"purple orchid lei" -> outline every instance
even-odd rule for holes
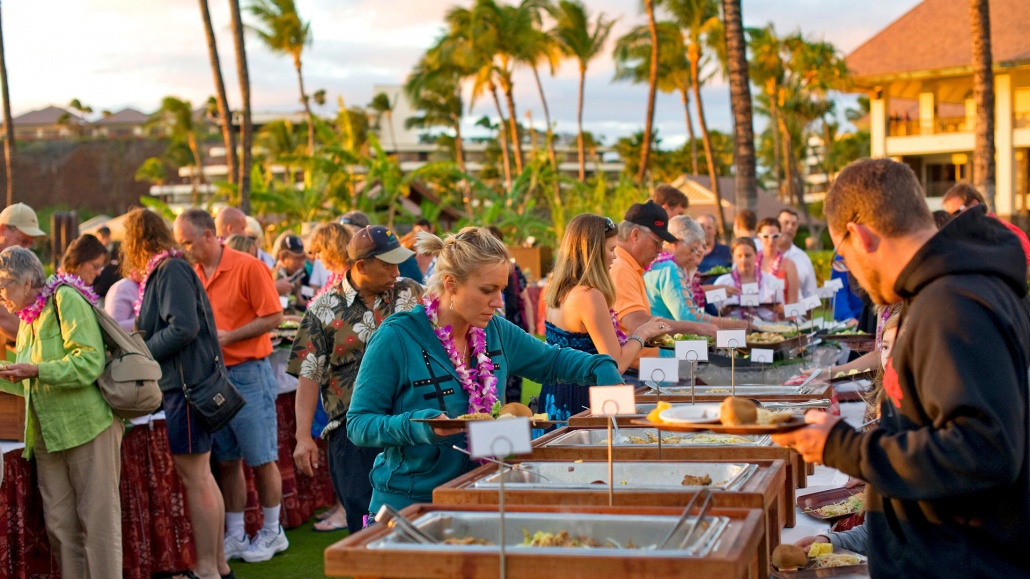
[[[695,305],[696,307],[703,310],[706,306],[706,299],[704,291],[701,284],[701,276],[696,270],[690,282],[690,286]]]
[[[456,347],[452,334],[452,326],[439,327],[438,321],[440,299],[427,294],[423,301],[426,315],[433,327],[434,333],[438,337],[458,375],[461,387],[469,396],[468,413],[490,413],[497,400],[497,379],[493,374],[494,366],[486,352],[485,330],[471,325],[466,336],[471,347],[473,356],[476,360],[476,369],[470,369]]]
[[[80,292],[91,304],[96,305],[99,300],[98,295],[77,276],[72,274],[57,274],[51,276],[40,291],[34,303],[17,313],[21,321],[26,324],[31,324],[37,319],[44,309],[46,302],[54,293],[60,285],[68,285]]]
[[[151,275],[161,262],[168,258],[180,258],[183,254],[182,250],[164,250],[151,257],[146,266],[144,275],[140,283],[138,290],[138,297],[134,304],[134,313],[137,318],[139,315],[148,280]]]
[[[618,317],[618,313],[613,309],[609,310],[611,316],[614,329],[618,340],[620,344],[620,346],[624,346],[628,340],[627,335],[621,329],[619,325]]]

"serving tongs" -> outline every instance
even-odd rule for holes
[[[481,457],[475,460],[480,460],[492,463],[513,470],[518,470],[535,476],[547,482],[553,482],[551,479],[537,472],[536,472],[521,464],[514,464],[486,457]],[[471,457],[471,452],[468,451],[453,444],[452,448]]]
[[[712,502],[712,494],[710,490],[706,488],[700,491],[692,498],[675,524],[666,537],[655,546],[655,550],[663,550],[676,534],[681,527],[688,521],[691,512],[696,504],[700,501],[696,517],[693,521],[680,544],[680,548],[686,548],[690,543],[691,539],[698,529],[711,506]]]
[[[388,526],[397,528],[404,534],[416,542],[421,544],[430,545],[436,544],[439,542],[424,533],[413,524],[397,510],[388,504],[383,504],[375,517],[376,523],[388,524]]]

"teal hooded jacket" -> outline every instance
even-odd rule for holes
[[[371,337],[362,361],[347,416],[347,434],[356,445],[384,448],[376,459],[370,475],[373,491],[370,512],[375,513],[385,503],[399,509],[418,502],[431,502],[434,488],[471,470],[475,465],[467,456],[453,449],[452,445],[466,447],[466,436],[462,434],[446,437],[436,436],[429,424],[411,422],[412,418],[433,418],[443,413],[452,418],[468,413],[468,396],[461,388],[456,372],[420,305],[411,311],[391,315]],[[493,361],[498,384],[501,389],[510,373],[541,383],[574,383],[585,386],[623,384],[615,361],[607,355],[590,355],[577,350],[549,346],[499,316],[495,316],[486,327],[487,351]]]

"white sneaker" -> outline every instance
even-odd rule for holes
[[[243,560],[249,563],[261,562],[270,560],[275,554],[286,550],[290,544],[280,524],[277,533],[270,532],[263,528],[259,530],[251,542],[250,548],[242,553]]]
[[[252,547],[251,539],[244,534],[242,538],[237,537],[230,535],[226,535],[224,539],[224,548],[226,561],[234,559],[241,559],[246,552]]]

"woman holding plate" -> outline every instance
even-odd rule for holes
[[[370,474],[373,490],[370,512],[376,512],[385,503],[399,509],[417,502],[431,502],[433,488],[472,469],[476,465],[465,455],[453,449],[452,445],[465,446],[463,429],[447,430],[411,420],[489,413],[498,399],[497,383],[503,384],[510,373],[539,382],[571,382],[587,385],[610,385],[623,383],[613,358],[548,346],[494,313],[503,304],[501,296],[510,276],[510,256],[505,246],[485,228],[467,227],[444,240],[425,232],[418,234],[417,251],[437,256],[435,273],[429,278],[423,304],[410,311],[389,316],[371,337],[360,368],[347,417],[348,435],[356,445],[382,447]]]

